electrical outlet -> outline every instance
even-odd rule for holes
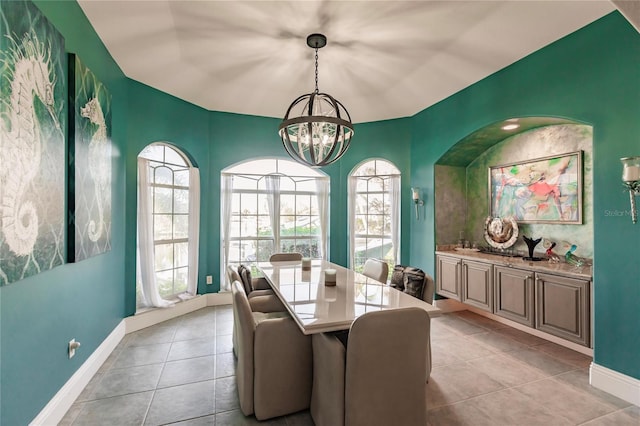
[[[76,342],[75,338],[68,342],[68,354],[69,358],[72,358],[75,354],[76,349],[80,347],[81,346],[80,342]]]
[[[213,284],[213,280],[212,275],[207,275],[206,278],[206,284],[209,285]]]

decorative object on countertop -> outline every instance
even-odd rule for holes
[[[314,168],[321,167],[331,164],[340,159],[349,147],[354,131],[350,116],[344,105],[327,93],[320,93],[318,87],[318,50],[328,43],[325,35],[316,33],[307,36],[307,45],[315,50],[315,90],[311,93],[302,95],[295,99],[288,108],[284,118],[279,127],[279,133],[286,151],[294,160]]]
[[[528,252],[529,256],[522,259],[532,261],[539,261],[543,259],[540,257],[535,257],[533,256],[534,250],[536,245],[542,241],[542,238],[535,239],[535,240],[524,235],[523,234],[523,239],[527,245],[528,249]]]
[[[574,255],[573,253],[577,248],[576,244],[571,244],[568,250],[566,251],[565,256],[565,261],[569,264],[579,267],[583,266],[584,263],[583,260]]]
[[[512,216],[522,223],[549,223],[582,224],[582,150],[569,153],[515,163],[493,166],[489,167],[489,189],[490,203],[489,210],[491,215],[501,217]]]
[[[302,270],[310,270],[311,268],[311,259],[308,257],[303,257],[301,260]]]
[[[635,197],[640,195],[640,156],[636,156],[634,157],[627,157],[621,158],[621,160],[623,167],[622,179],[625,186],[629,192],[631,211],[632,224],[637,223],[637,213]]]
[[[411,188],[412,194],[412,199],[414,203],[415,207],[415,210],[416,220],[419,220],[419,206],[423,206],[424,205],[424,201],[420,198],[420,188],[418,187],[413,187]]]
[[[336,284],[336,270],[334,269],[328,269],[324,270],[324,284],[327,286],[335,286]]]
[[[499,249],[505,249],[514,245],[518,236],[518,225],[514,217],[506,217],[502,218],[488,216],[485,223],[484,237],[491,247]]]
[[[558,255],[553,251],[553,249],[556,245],[556,243],[545,238],[544,240],[543,238],[543,246],[546,250],[546,254],[550,263],[559,263],[560,259]]]

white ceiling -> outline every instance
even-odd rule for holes
[[[306,45],[306,36],[319,31],[328,37],[328,46],[319,50],[319,90],[332,95],[345,105],[356,123],[410,116],[612,11],[616,7],[607,0],[537,1],[228,1],[147,0],[143,1],[79,0],[79,4],[111,54],[128,77],[210,110],[281,118],[295,97],[314,90],[313,50]]]

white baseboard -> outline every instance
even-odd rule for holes
[[[123,319],[115,328],[79,368],[49,402],[30,424],[34,426],[57,425],[62,419],[68,410],[92,378],[125,335],[125,323]]]
[[[640,380],[634,378],[596,364],[591,362],[590,371],[590,384],[595,387],[637,406],[640,406]]]
[[[113,351],[125,335],[208,306],[232,304],[231,292],[203,294],[183,301],[170,308],[163,308],[153,309],[140,314],[124,318],[63,386],[36,417],[31,421],[30,426],[42,426],[57,425],[95,374]]]

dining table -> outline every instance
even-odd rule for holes
[[[384,283],[368,277],[353,270],[325,260],[313,259],[309,267],[302,268],[302,261],[259,262],[257,266],[278,297],[283,303],[303,333],[307,335],[317,333],[349,329],[354,320],[367,312],[413,307],[417,307],[427,311],[431,318],[439,316],[442,312],[435,306]],[[335,272],[335,282],[325,282],[325,278],[328,274],[332,279]]]

